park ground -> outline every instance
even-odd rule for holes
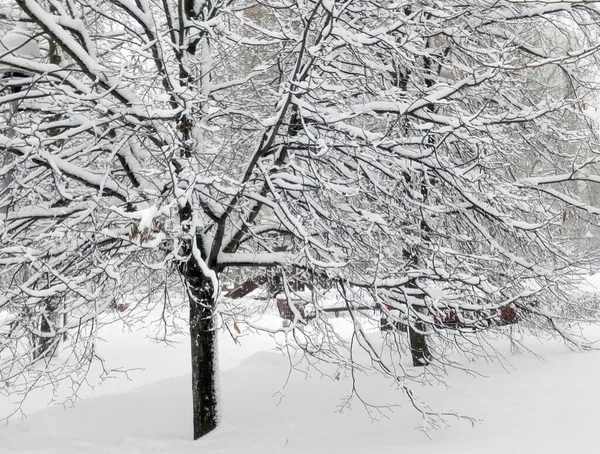
[[[404,395],[378,376],[358,374],[358,390],[372,402],[398,404],[392,411],[368,413],[358,400],[352,400],[350,408],[338,411],[351,390],[352,378],[324,366],[325,374],[295,372],[289,376],[289,359],[276,349],[270,336],[253,334],[243,325],[238,326],[242,334],[237,345],[225,331],[220,338],[221,425],[200,441],[191,441],[191,400],[188,344],[185,334],[174,335],[172,344],[155,342],[147,331],[131,330],[122,322],[114,322],[104,329],[99,349],[108,365],[128,367],[128,374],[117,374],[99,386],[83,386],[75,404],[46,406],[51,397],[49,389],[34,393],[23,407],[26,417],[15,415],[7,426],[0,427],[0,454],[199,454],[294,453],[300,454],[363,453],[457,454],[530,453],[597,453],[600,442],[597,419],[600,414],[600,350],[572,351],[558,339],[524,336],[520,354],[513,351],[508,340],[498,336],[490,341],[496,356],[495,361],[458,359],[470,371],[450,370],[442,383],[430,376],[424,383],[411,385],[415,396],[435,411],[467,416],[474,419],[449,418],[437,430],[421,431],[422,419]],[[407,357],[406,370],[412,375],[427,374],[426,370],[412,368]],[[342,332],[351,328],[348,320],[335,320]],[[600,329],[589,327],[588,334],[600,338]],[[276,314],[267,314],[272,323],[279,323]],[[4,398],[0,403],[7,408],[8,400]]]

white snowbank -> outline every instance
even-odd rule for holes
[[[137,359],[134,364],[146,363],[148,369],[141,379],[157,381],[122,394],[95,397],[81,400],[74,409],[48,408],[0,429],[0,452],[15,454],[146,454],[287,453],[310,454],[342,452],[348,454],[409,452],[413,454],[454,453],[458,454],[533,453],[596,452],[598,441],[596,415],[600,406],[597,379],[600,374],[600,352],[572,353],[552,341],[542,344],[532,340],[532,344],[548,361],[543,362],[530,355],[511,356],[506,345],[501,346],[513,366],[490,364],[469,365],[488,378],[453,371],[448,378],[449,389],[435,385],[414,389],[416,393],[438,411],[452,410],[483,420],[473,428],[467,421],[452,421],[448,429],[430,433],[431,441],[415,429],[420,423],[419,417],[399,392],[395,399],[402,407],[374,422],[370,421],[359,403],[354,402],[352,411],[336,412],[337,407],[350,390],[350,379],[344,376],[334,379],[295,373],[283,391],[288,371],[288,361],[283,355],[269,351],[271,344],[266,336],[242,337],[243,347],[238,347],[229,339],[221,338],[222,367],[223,421],[220,427],[202,440],[191,442],[191,414],[189,376],[163,377],[182,374],[187,366],[187,344],[161,352],[162,348],[145,340],[138,334],[115,334],[105,349],[119,351],[123,361]],[[374,376],[360,376],[359,390],[375,401],[388,401],[393,392],[387,383]],[[125,390],[132,384],[121,382]]]

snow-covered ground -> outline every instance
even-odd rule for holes
[[[132,368],[146,368],[130,372],[131,381],[118,377],[93,390],[85,390],[73,409],[55,406],[32,412],[23,420],[13,419],[7,427],[0,428],[0,453],[23,454],[150,454],[280,453],[387,453],[408,452],[412,454],[453,453],[544,453],[597,452],[600,439],[597,417],[600,412],[600,395],[597,391],[600,374],[600,352],[571,352],[556,341],[529,340],[527,344],[542,356],[543,360],[530,354],[511,355],[508,344],[497,343],[509,362],[495,363],[478,362],[468,365],[482,375],[471,375],[457,370],[451,371],[447,379],[448,387],[435,383],[415,387],[415,393],[437,411],[453,411],[482,420],[473,426],[467,420],[449,420],[449,427],[425,435],[416,429],[421,423],[420,417],[399,392],[396,397],[401,407],[372,421],[357,401],[349,411],[337,412],[338,406],[350,390],[350,379],[341,375],[338,380],[316,375],[293,374],[283,390],[288,375],[288,360],[275,352],[269,336],[245,336],[240,347],[224,334],[220,339],[222,408],[220,427],[202,440],[191,442],[191,414],[187,343],[184,336],[179,336],[177,345],[168,347],[151,341],[139,332],[127,332],[115,323],[105,334],[107,342],[102,347],[105,358],[113,364],[122,364]],[[360,390],[374,399],[388,400],[393,393],[388,384],[373,376],[364,376],[358,381]],[[33,398],[29,408],[45,405],[41,395]]]

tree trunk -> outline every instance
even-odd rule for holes
[[[409,324],[409,337],[411,353],[413,362],[413,366],[417,367],[420,366],[426,366],[429,364],[431,357],[427,343],[426,335],[424,334],[427,328],[423,322],[419,321],[415,321],[414,326]]]
[[[204,276],[192,258],[186,265],[185,273],[190,309],[190,330],[192,378],[193,414],[193,434],[195,440],[212,431],[217,426],[217,342],[215,320],[215,311],[216,301],[211,280]]]
[[[33,353],[33,358],[37,359],[44,356],[48,360],[55,355],[58,345],[57,338],[54,336],[43,337],[36,337],[34,340],[36,348]],[[45,334],[49,334],[56,330],[57,326],[56,322],[57,320],[56,314],[57,310],[56,306],[51,302],[44,303],[45,304],[43,313],[39,317],[39,322],[38,329]]]

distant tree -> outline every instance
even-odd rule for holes
[[[217,316],[243,317],[244,298],[219,303],[220,282],[227,269],[250,269],[250,276],[267,276],[286,297],[292,315],[291,325],[273,330],[285,334],[289,346],[303,349],[308,356],[353,370],[365,366],[354,355],[356,348],[368,352],[368,365],[401,385],[405,377],[400,361],[408,339],[416,365],[446,363],[442,351],[426,341],[434,335],[458,344],[462,336],[519,320],[557,332],[570,342],[578,343],[556,314],[563,305],[578,305],[572,292],[576,277],[595,263],[596,256],[578,251],[560,232],[566,209],[595,216],[600,212],[572,190],[579,181],[598,184],[595,131],[585,126],[583,106],[596,88],[599,10],[593,2],[566,3],[430,1],[421,2],[252,0],[15,0],[19,8],[4,15],[27,25],[46,58],[29,60],[11,49],[0,54],[4,74],[0,102],[6,116],[12,103],[19,103],[12,126],[0,127],[0,149],[13,157],[0,171],[10,177],[0,197],[1,226],[0,247],[3,293],[0,302],[0,390],[19,393],[48,380],[79,376],[84,365],[98,359],[94,338],[101,316],[130,293],[145,302],[158,287],[167,289],[171,274],[181,277],[189,303],[195,439],[217,426],[216,361]],[[323,301],[333,294],[350,313],[354,328],[350,341],[336,334]],[[537,76],[558,70],[573,89],[561,97],[535,85]],[[313,321],[294,304],[304,284],[312,289]],[[382,310],[392,329],[381,336],[369,330],[375,317],[365,307]],[[571,37],[559,50],[539,34]],[[66,362],[50,358],[66,334],[62,350],[71,353]],[[563,166],[532,166],[526,175],[523,165],[535,159]]]

